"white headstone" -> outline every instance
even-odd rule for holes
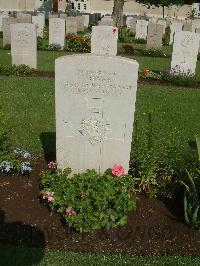
[[[172,57],[171,66],[171,72],[175,74],[186,74],[191,75],[195,74],[196,65],[198,52],[199,47],[200,37],[198,34],[191,32],[176,32],[174,36],[174,40]]]
[[[84,31],[84,22],[85,18],[82,16],[78,16],[76,17],[77,21],[77,31],[82,32]]]
[[[147,31],[148,25],[148,21],[144,20],[137,20],[136,27],[136,33],[135,38],[138,39],[146,39],[147,37]]]
[[[32,23],[32,18],[31,14],[17,13],[17,23]]]
[[[174,33],[177,32],[181,32],[182,30],[182,28],[183,26],[181,22],[172,22],[170,26],[170,43],[169,43],[170,45],[173,44],[174,38]]]
[[[2,22],[3,18],[8,18],[9,16],[8,15],[0,14],[0,31],[3,31],[3,20]]]
[[[49,45],[52,44],[59,44],[63,49],[65,42],[65,19],[55,18],[51,18],[49,21]]]
[[[91,53],[97,55],[110,55],[115,56],[117,53],[117,46],[118,34],[118,30],[116,27],[108,26],[93,26],[92,28],[91,47]]]
[[[56,59],[55,75],[56,91],[56,145],[58,168],[71,167],[73,173],[85,172],[88,169],[95,169],[100,172],[103,172],[117,163],[122,165],[127,173],[129,169],[129,165],[133,126],[138,74],[138,64],[136,61],[118,57],[97,56],[89,54],[85,55],[74,55],[62,57]]]
[[[7,17],[6,19],[6,17],[2,19],[3,36],[3,46],[8,45],[6,44],[11,44],[11,40],[10,25],[16,23],[16,18],[11,17]]]
[[[43,16],[42,15],[38,15],[36,16],[32,16],[32,23],[36,26],[37,32],[37,36],[43,38],[43,32],[45,25],[45,21]]]
[[[89,24],[89,15],[82,15],[84,18],[84,27],[88,28]]]
[[[157,23],[158,25],[162,25],[163,27],[163,33],[164,35],[166,30],[167,24],[166,20],[162,19],[163,20],[159,19]]]
[[[129,20],[129,25],[130,33],[135,35],[136,33],[136,28],[137,18],[133,18]]]
[[[108,16],[110,17],[106,16],[105,17],[100,20],[102,21],[99,21],[98,25],[105,26],[115,26],[114,19],[113,21],[112,17]]]
[[[77,33],[77,29],[78,31],[77,26],[77,21],[76,17],[67,17],[66,20],[66,34],[74,34],[76,35]]]
[[[17,24],[13,24],[10,26],[11,32],[11,49],[12,61],[12,65],[19,65],[24,64],[29,66],[33,68],[37,68],[37,44],[36,29],[35,25],[26,23],[15,23]]]
[[[161,25],[150,23],[149,22],[148,29],[147,43],[146,48],[149,49],[158,49],[162,48],[162,44],[163,30],[163,26]]]

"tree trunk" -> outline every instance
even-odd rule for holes
[[[58,0],[53,0],[52,3],[52,8],[53,12],[58,12]]]
[[[124,0],[114,0],[113,16],[114,21],[116,26],[117,27],[119,28],[123,26],[123,14]]]
[[[162,6],[163,10],[163,18],[165,18],[165,6]]]

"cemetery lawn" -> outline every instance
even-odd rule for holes
[[[39,249],[28,248],[24,248],[9,246],[0,245],[1,266],[26,266],[30,265],[45,266],[75,266],[79,265],[86,266],[90,265],[101,266],[125,266],[140,265],[147,266],[156,265],[160,266],[173,265],[189,265],[196,266],[200,264],[200,259],[197,257],[185,257],[177,256],[163,257],[159,257],[131,256],[133,257],[125,256],[120,256],[104,254],[87,254],[68,252],[51,251]]]
[[[55,150],[55,135],[54,90],[54,79],[42,78],[32,78],[6,77],[0,76],[0,105],[5,115],[7,131],[9,132],[10,141],[13,147],[21,147],[37,154],[43,154],[44,146],[46,155],[52,155]],[[199,100],[200,98],[200,90],[189,88],[176,88],[163,86],[147,85],[139,85],[137,93],[136,114],[136,118],[138,121],[138,130],[141,140],[143,140],[144,132],[148,125],[148,113],[152,112],[152,129],[155,135],[155,141],[167,139],[171,131],[175,128],[179,131],[180,139],[184,146],[188,146],[189,142],[194,141],[194,135],[200,132],[199,116],[200,110]]]

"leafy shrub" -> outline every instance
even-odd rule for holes
[[[143,55],[145,56],[154,57],[166,57],[166,55],[162,50],[158,49],[146,49],[143,51]]]
[[[11,50],[11,45],[9,44],[7,44],[3,46],[3,49],[6,50]]]
[[[76,35],[67,35],[66,38],[65,50],[68,52],[90,52],[90,43],[91,35],[89,34],[87,34],[83,37],[79,36],[81,35],[74,36]]]
[[[141,78],[150,79],[150,78],[153,79],[158,80],[162,80],[162,74],[160,72],[156,72],[151,70],[148,68],[144,68],[143,70],[139,70],[139,75]]]
[[[43,30],[43,38],[45,39],[49,39],[49,29],[46,25]]]
[[[4,32],[0,31],[0,38],[3,38],[3,33]]]
[[[171,73],[169,72],[163,72],[162,75],[163,80],[176,84],[181,85],[187,85],[192,84],[198,82],[198,80],[196,76],[195,75],[191,75],[188,71],[188,73],[175,72],[175,70],[173,74],[173,69]]]
[[[147,41],[144,39],[134,39],[134,42],[138,44],[146,44]]]
[[[42,38],[38,36],[37,39],[37,49],[39,50],[43,50],[47,48],[49,47],[47,46],[46,45],[43,38]]]
[[[170,40],[170,32],[168,31],[166,31],[162,39],[162,42],[163,46],[169,46]]]
[[[69,178],[71,172],[70,168],[65,169],[63,172],[55,169],[55,163],[51,162],[49,166],[50,169],[42,174],[42,189],[41,193],[43,199],[50,208],[55,210],[60,213],[67,223],[69,227],[72,227],[78,231],[83,232],[88,232],[99,229],[107,229],[119,226],[124,226],[127,222],[127,212],[136,209],[136,203],[134,187],[134,180],[131,176],[123,174],[116,176],[116,173],[109,170],[103,174],[99,174],[94,170],[87,170],[87,172],[80,174],[76,174]]]
[[[131,45],[123,45],[123,47],[122,47],[125,53],[130,54],[134,54],[134,50],[135,51],[133,46]]]
[[[192,177],[192,175],[187,169],[186,171],[187,175],[186,176],[186,180],[182,181],[182,183],[184,187],[184,214],[185,222],[194,229],[199,229],[200,227],[200,208],[199,189],[200,167],[196,172],[196,179]],[[199,161],[200,163],[200,136],[196,136],[197,149],[198,151]]]
[[[51,44],[48,46],[48,50],[51,51],[60,51],[62,48],[60,44]]]
[[[27,75],[31,75],[33,71],[33,69],[26,65],[22,65],[16,66],[17,65],[9,66],[0,65],[0,75],[4,75],[8,76],[13,75],[21,76],[22,75],[26,76]]]
[[[5,151],[0,152],[0,171],[4,173],[9,174],[16,172],[16,173],[20,173],[24,175],[25,175],[29,174],[32,170],[32,167],[30,162],[26,160],[30,159],[31,155],[29,152],[22,150],[18,148],[19,149],[15,149],[12,153],[10,152],[3,152]]]
[[[135,129],[135,136],[133,144],[131,158],[131,174],[136,178],[137,182],[137,187],[140,192],[146,192],[149,196],[154,197],[158,194],[161,194],[166,196],[170,196],[177,187],[179,183],[179,178],[184,172],[185,167],[186,163],[185,158],[182,154],[183,147],[178,137],[178,132],[174,129],[169,135],[165,142],[162,140],[159,144],[155,144],[156,137],[152,129],[152,113],[147,113],[148,124],[146,129],[144,131],[144,135],[142,139],[138,137],[137,123]]]

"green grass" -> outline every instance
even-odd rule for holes
[[[7,127],[11,141],[12,146],[25,148],[36,153],[43,153],[43,148],[41,141],[41,135],[45,132],[55,132],[54,79],[48,79],[27,78],[11,77],[6,77],[0,76],[0,100],[3,111],[6,115]],[[180,138],[184,145],[188,145],[188,142],[194,140],[194,135],[200,132],[199,114],[200,110],[199,100],[200,96],[200,90],[193,89],[167,88],[160,86],[149,85],[141,86],[139,84],[137,94],[136,113],[136,117],[138,121],[138,132],[142,140],[144,129],[147,125],[147,113],[152,112],[153,123],[152,123],[156,141],[168,138],[169,133],[175,128],[180,132]],[[53,143],[49,143],[49,152],[53,152]],[[52,137],[48,140],[52,142]]]
[[[184,265],[193,266],[200,265],[200,257],[183,257],[179,256],[163,257],[158,257],[154,256],[150,257],[144,256],[126,256],[103,254],[88,254],[68,252],[62,252],[28,248],[17,247],[0,245],[0,266],[30,266],[28,265],[37,266],[76,266],[80,265],[85,266],[101,266],[105,265],[114,266],[127,266],[140,265],[147,266],[151,265],[166,266],[174,266]]]

